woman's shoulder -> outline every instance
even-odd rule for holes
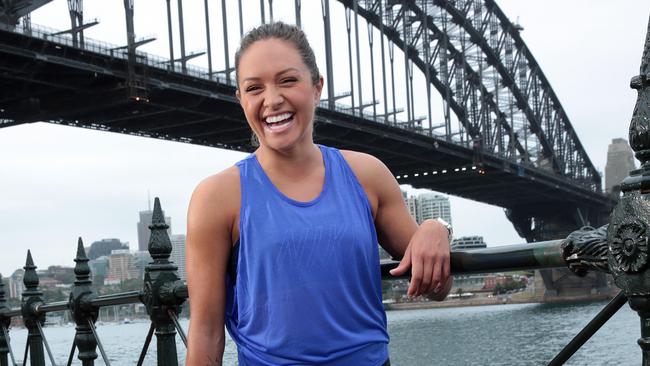
[[[387,174],[393,176],[382,161],[372,155],[361,152],[349,150],[340,150],[342,155],[359,180],[362,180],[376,178]]]
[[[210,206],[215,205],[221,210],[226,209],[230,206],[235,209],[238,204],[240,199],[240,181],[239,168],[236,166],[232,166],[220,172],[207,177],[200,182],[196,187],[192,195],[192,202],[198,201],[205,202],[209,202]]]

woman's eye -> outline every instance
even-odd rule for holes
[[[246,92],[250,92],[255,91],[260,89],[260,87],[258,86],[250,86],[245,89]]]
[[[295,78],[291,77],[292,78],[288,78],[282,79],[282,83],[288,83],[295,82],[296,80]]]

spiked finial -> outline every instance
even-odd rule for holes
[[[87,258],[83,244],[82,238],[80,236],[78,242],[77,254],[74,260],[76,264],[74,270],[76,276],[75,285],[83,285],[91,283],[90,276],[90,268],[88,264],[89,259]]]
[[[26,289],[30,291],[36,291],[39,283],[39,279],[35,269],[37,268],[34,264],[30,250],[28,250],[26,262],[25,266],[23,267],[25,271],[23,279],[24,284]]]
[[[152,218],[152,222],[149,228],[151,230],[151,234],[148,246],[149,252],[154,261],[161,263],[167,263],[172,250],[171,242],[168,235],[167,230],[169,227],[165,222],[164,217],[159,198],[155,196],[154,207]]]

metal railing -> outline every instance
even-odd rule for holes
[[[23,281],[25,286],[20,309],[7,309],[4,290],[0,281],[0,365],[18,365],[9,341],[9,326],[12,318],[21,317],[28,331],[28,338],[24,349],[23,366],[28,358],[31,365],[45,365],[46,353],[52,365],[56,363],[42,329],[47,313],[58,311],[69,311],[76,325],[76,331],[67,365],[71,365],[75,352],[84,365],[93,365],[98,356],[97,348],[106,366],[111,363],[94,327],[101,307],[139,303],[143,303],[152,322],[137,363],[142,365],[155,330],[158,344],[157,351],[158,365],[179,365],[175,339],[177,332],[186,347],[187,338],[178,320],[178,315],[188,295],[187,285],[176,275],[177,268],[169,259],[172,249],[159,199],[156,197],[152,219],[149,252],[154,260],[145,267],[143,290],[98,296],[93,292],[90,269],[82,240],[79,239],[75,261],[75,281],[68,301],[45,303],[38,288],[39,282],[32,256],[28,250]],[[465,251],[454,251],[451,255],[451,270],[453,275],[501,271],[567,267],[580,276],[592,270],[608,272],[607,239],[607,227],[598,229],[584,228],[575,232],[566,239]],[[565,361],[619,309],[627,298],[621,292],[549,365],[560,365]],[[382,278],[395,278],[388,272],[399,263],[391,260],[381,262]]]

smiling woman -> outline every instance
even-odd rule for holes
[[[370,155],[317,145],[313,141],[313,120],[324,82],[305,36],[299,28],[281,23],[271,23],[256,28],[244,37],[236,56],[237,96],[250,126],[261,144],[255,152],[232,167],[203,180],[194,191],[188,211],[187,255],[188,283],[191,311],[187,365],[221,364],[224,346],[224,324],[237,345],[239,365],[271,365],[310,364],[374,366],[389,365],[386,317],[382,304],[378,249],[378,242],[395,258],[404,258],[392,274],[400,275],[409,270],[413,273],[408,295],[428,295],[437,300],[443,300],[450,289],[448,229],[437,221],[429,220],[418,226],[407,212],[398,184],[384,164]]]

